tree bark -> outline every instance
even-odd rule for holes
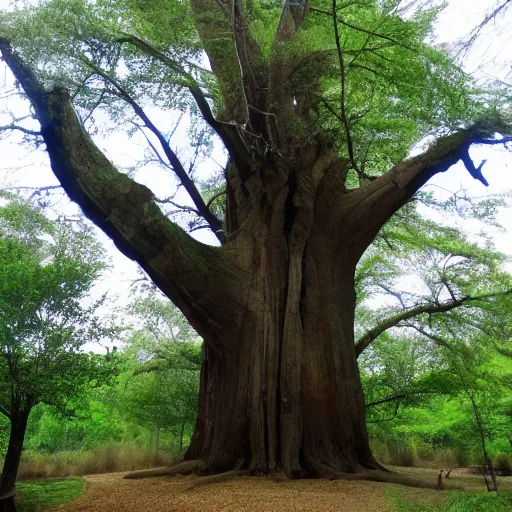
[[[180,430],[179,439],[179,454],[181,455],[183,451],[183,440],[185,423],[186,422],[182,421]]]
[[[350,240],[332,236],[322,211],[315,212],[314,200],[323,194],[319,178],[316,186],[308,180],[301,182],[301,172],[297,183],[284,182],[276,184],[271,203],[263,206],[259,214],[248,221],[231,244],[244,248],[251,256],[252,278],[248,285],[244,317],[235,334],[236,342],[225,341],[226,351],[212,352],[207,341],[204,346],[197,425],[185,459],[203,460],[211,471],[224,472],[239,467],[255,474],[267,474],[282,468],[290,478],[305,476],[323,476],[380,467],[371,454],[365,424],[365,407],[354,347],[354,316],[355,306],[354,275],[360,247],[351,245]],[[320,152],[312,160],[323,178],[332,161]]]
[[[14,407],[11,416],[11,425],[9,442],[0,480],[0,512],[15,512],[14,493],[15,485],[19,467],[27,424],[30,411],[17,411]],[[5,495],[9,495],[5,499],[1,499]]]

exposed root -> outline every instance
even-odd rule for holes
[[[418,488],[423,488],[438,489],[437,479],[431,482],[422,480],[419,480],[387,470],[385,471],[378,470],[355,472],[357,473],[347,473],[338,471],[326,465],[321,465],[317,464],[316,467],[318,476],[332,480],[338,479],[343,480],[347,480],[372,481],[390,483]],[[444,489],[453,490],[459,490],[463,489],[461,486],[449,485]]]
[[[226,472],[212,475],[196,479],[188,485],[182,490],[188,491],[197,487],[207,485],[223,482],[241,476],[248,474],[250,472],[247,470],[235,470]]]
[[[159,468],[137,471],[129,473],[124,476],[125,479],[138,479],[165,476],[188,475],[196,471],[204,471],[206,468],[206,464],[200,460],[194,460],[190,461],[184,461],[168,467]]]
[[[372,481],[390,483],[418,488],[438,489],[437,479],[432,482],[413,478],[392,471],[384,467],[378,470],[364,470],[353,473],[347,473],[336,469],[326,464],[314,463],[314,476],[333,480]],[[196,472],[204,474],[208,469],[207,465],[201,460],[194,460],[181,462],[169,467],[137,471],[126,474],[123,478],[130,479],[139,479],[152,477],[186,475]],[[197,478],[184,487],[185,492],[201,486],[224,482],[245,475],[251,474],[250,470],[239,470],[240,464],[233,470]],[[459,490],[464,488],[454,485],[447,485],[443,488],[450,490]],[[282,473],[281,477],[287,478]]]
[[[0,496],[0,501],[6,500],[15,496],[15,488],[13,487],[12,489],[8,491],[1,495]]]
[[[16,508],[14,500],[15,492],[15,487],[9,491],[6,492],[0,496],[0,512],[16,512]]]

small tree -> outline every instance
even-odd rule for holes
[[[140,322],[129,341],[125,352],[132,362],[132,368],[125,386],[124,403],[130,417],[145,426],[151,426],[156,429],[158,446],[158,433],[161,429],[171,431],[179,438],[179,452],[182,452],[185,427],[193,425],[197,417],[199,382],[202,352],[200,339],[177,308],[171,303],[162,299],[155,293],[151,293],[134,301],[129,310]]]
[[[85,384],[95,381],[99,383],[112,367],[112,358],[81,351],[84,344],[113,333],[102,326],[94,311],[103,301],[86,306],[84,300],[105,266],[103,251],[84,227],[77,229],[64,223],[50,222],[45,216],[25,202],[11,196],[4,196],[0,208],[0,383],[0,410],[10,421],[10,437],[0,482],[0,500],[6,510],[14,510],[13,494],[29,415],[34,405],[42,402],[62,408],[68,399],[78,394]]]

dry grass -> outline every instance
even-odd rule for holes
[[[423,445],[416,447],[409,443],[404,443],[401,445],[389,445],[385,443],[374,442],[372,448],[376,458],[386,464],[404,467],[423,467],[435,469],[466,467],[470,464],[467,454],[464,450],[456,449],[451,449],[433,450],[431,447]]]
[[[144,449],[137,445],[124,444],[107,446],[86,452],[61,452],[54,454],[33,453],[28,451],[24,451],[18,476],[18,480],[29,480],[56,477],[81,476],[91,474],[95,474],[137,470],[172,464],[174,460],[170,455],[164,452],[156,452]]]

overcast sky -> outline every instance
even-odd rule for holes
[[[512,154],[502,148],[474,147],[471,153],[477,164],[483,159],[487,160],[483,173],[491,185],[487,188],[471,178],[461,163],[444,173],[438,175],[426,186],[440,197],[449,195],[449,191],[454,192],[464,187],[469,195],[478,197],[508,193],[512,188]],[[21,137],[15,134],[7,140],[0,140],[0,187],[11,186],[44,186],[58,184],[49,167],[47,156],[40,150],[35,151],[26,146],[19,145]],[[512,43],[507,36],[507,28],[511,28],[512,14],[512,8],[505,19],[500,20],[498,27],[488,27],[488,36],[483,39],[464,62],[467,70],[482,76],[493,75],[504,80],[511,67],[502,56],[508,57],[512,62]],[[450,0],[448,8],[440,19],[437,31],[438,43],[450,43],[463,36],[483,18],[486,7],[492,5],[494,1],[464,0]],[[117,304],[125,304],[129,299],[128,293],[130,282],[138,277],[137,266],[118,252],[108,238],[97,229],[99,238],[104,242],[111,256],[114,268],[103,280],[97,288],[98,293],[109,290],[120,296]],[[144,153],[144,138],[139,134],[129,140],[123,134],[115,133],[102,141],[97,141],[108,153],[109,157],[122,166],[131,166]],[[149,172],[139,173],[136,178],[158,193],[160,198],[172,193],[173,185],[167,174],[154,165]],[[512,256],[512,211],[506,209],[500,213],[500,219],[508,233],[496,233],[495,242],[498,249]],[[27,112],[27,105],[10,97],[7,101],[0,99],[0,111],[13,110],[20,114]],[[59,210],[68,214],[78,212],[78,208],[71,204],[64,195],[58,206]],[[2,63],[0,69],[0,90],[13,79]],[[186,122],[185,118],[174,140],[178,146],[185,135]],[[169,116],[156,115],[156,120],[162,128],[169,129]],[[199,238],[206,243],[213,242],[214,237],[201,230]],[[202,165],[203,173],[207,173],[216,167],[212,161]],[[11,119],[0,113],[0,125],[9,124]],[[9,0],[0,0],[0,8],[5,8]],[[216,160],[223,158],[221,152],[216,151]],[[475,229],[469,224],[465,224],[465,229]],[[182,196],[179,201],[185,202],[186,198]]]

